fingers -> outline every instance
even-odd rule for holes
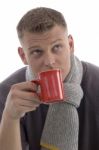
[[[40,104],[41,102],[39,99],[38,95],[34,92],[30,91],[24,91],[17,90],[13,91],[13,98],[17,97],[18,98],[23,99],[21,100],[32,101],[32,104],[33,102],[36,103]],[[23,104],[23,101],[22,102]]]
[[[36,90],[36,88],[35,84],[29,81],[26,82],[24,82],[17,84],[16,84],[12,86],[10,91],[8,95],[6,105],[4,110],[6,111],[10,114],[9,116],[13,119],[18,119],[22,117],[24,113],[25,114],[27,112],[32,111],[37,109],[41,103],[41,102],[38,95],[37,96],[36,92],[32,92]]]
[[[21,107],[22,105],[23,108],[27,107],[28,108],[32,108],[37,107],[41,104],[40,103],[35,101],[35,103],[33,100],[29,100],[18,98],[13,100],[15,101],[13,102],[16,107]]]
[[[34,83],[30,81],[25,81],[27,82],[23,82],[16,84],[12,85],[11,89],[14,90],[15,89],[27,91],[36,91],[37,89],[37,85]]]
[[[39,104],[40,102],[41,104],[40,99],[37,93],[36,92],[37,88],[35,84],[29,81],[25,82],[24,82],[17,84],[13,85],[11,89],[11,94],[12,98],[16,98],[15,97],[24,99],[29,100],[31,100],[37,103],[38,102]]]
[[[29,104],[25,104],[25,102],[22,106],[22,104],[15,103],[17,104],[12,106],[14,107],[8,107],[3,114],[7,116],[8,120],[10,117],[10,120],[17,120],[24,116],[25,114],[25,113],[36,110],[39,106],[39,104],[33,104],[35,105],[31,104],[33,105]]]

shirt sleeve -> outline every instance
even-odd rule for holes
[[[8,90],[6,90],[6,86],[5,85],[0,83],[0,122],[2,118],[2,114],[5,106],[6,99],[8,94]]]

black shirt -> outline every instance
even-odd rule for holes
[[[81,101],[80,107],[78,108],[79,124],[79,149],[77,150],[99,150],[99,104],[99,69],[98,67],[88,63],[82,62],[83,66],[83,77],[81,85],[84,93],[83,99]],[[40,150],[40,140],[42,132],[48,109],[48,105],[41,104],[39,108],[37,108],[37,110],[27,113],[20,121],[21,127],[21,135],[23,150]],[[3,110],[7,95],[10,89],[11,85],[13,85],[13,84],[25,81],[25,74],[26,68],[22,68],[13,74],[5,80],[0,84],[0,118],[1,120]]]

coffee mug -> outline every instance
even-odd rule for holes
[[[39,73],[38,78],[37,80],[32,80],[33,83],[37,84],[39,88],[38,87],[39,91],[37,91],[38,96],[39,94],[40,100],[44,103],[51,103],[56,102],[63,101],[63,84],[62,79],[61,70],[57,69],[53,70],[44,71]]]

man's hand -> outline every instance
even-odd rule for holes
[[[41,103],[37,94],[35,94],[37,93],[32,91],[36,91],[36,85],[33,83],[29,81],[26,82],[23,82],[16,84],[12,86],[7,98],[7,99],[4,111],[4,115],[8,115],[6,116],[11,118],[9,119],[19,119],[27,112],[31,111],[36,110],[36,109]]]

